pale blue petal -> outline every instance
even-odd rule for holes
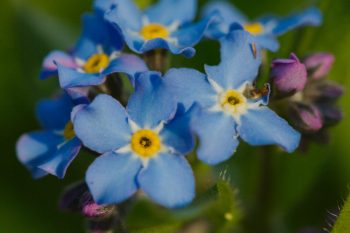
[[[197,0],[159,0],[159,2],[146,10],[145,14],[150,21],[151,22],[159,23],[168,26],[174,22],[178,22],[181,24],[186,23],[192,21],[196,14],[197,6]]]
[[[226,1],[213,1],[209,3],[204,7],[202,15],[206,16],[210,15],[215,12],[218,12],[223,19],[223,23],[229,25],[232,23],[238,23],[243,24],[247,22],[248,21],[245,15],[232,5],[230,2]]]
[[[194,102],[198,102],[203,106],[208,106],[214,104],[214,99],[213,97],[217,95],[208,82],[205,75],[197,71],[198,70],[184,68],[178,69],[173,68],[168,71],[164,76],[163,80],[164,86],[167,92],[171,93],[171,95],[175,97],[178,102],[182,104],[185,108],[186,111],[192,106]]]
[[[98,95],[90,105],[88,105],[77,112],[73,118],[74,129],[76,134],[81,140],[85,146],[97,152],[101,153],[110,152],[127,144],[131,134],[130,128],[127,122],[127,115],[123,106],[115,99],[108,95]]]
[[[105,15],[105,19],[121,30],[125,37],[125,33],[129,30],[135,31],[137,32],[141,29],[142,25],[142,14],[141,12],[133,2],[134,1],[126,0],[115,0],[117,1],[117,5],[113,7],[112,8],[111,10],[107,11]]]
[[[261,36],[255,36],[254,38],[257,44],[262,48],[264,48],[270,51],[275,52],[279,49],[280,46],[279,43],[276,38],[270,35],[263,35]]]
[[[136,177],[142,167],[140,160],[133,158],[131,154],[117,154],[113,153],[108,153],[98,157],[88,169],[86,175],[86,182],[97,204],[116,204],[121,202],[132,196],[138,189],[138,185],[136,179]]]
[[[231,88],[235,89],[239,87],[246,82],[251,82],[255,80],[258,73],[259,67],[261,63],[261,52],[259,47],[260,46],[256,45],[255,55],[253,47],[254,39],[249,33],[242,30],[234,30],[229,34],[225,37],[220,40],[221,46],[221,63],[217,66],[205,66],[206,72],[210,78],[214,80],[222,87],[226,89],[230,89]]]
[[[66,88],[80,87],[98,85],[104,83],[106,77],[102,74],[96,73],[85,73],[78,71],[75,69],[69,68],[62,65],[58,64],[59,81],[61,88],[68,89]]]
[[[55,99],[49,100],[43,100],[38,103],[36,107],[36,114],[38,119],[41,124],[45,129],[60,130],[64,129],[66,125],[70,120],[70,115],[72,110],[74,106],[73,102],[69,96],[63,93],[61,96]]]
[[[285,120],[281,118],[273,111],[266,107],[261,107],[249,110],[247,113],[241,116],[241,121],[237,129],[239,133],[241,138],[248,143],[252,145],[271,145],[275,144],[280,146],[284,149],[289,152],[293,152],[298,146],[300,141],[300,133],[293,129]]]
[[[162,79],[160,73],[156,72],[146,72],[141,74],[136,78],[135,87],[135,92],[131,96],[128,103],[127,108],[128,113],[131,119],[137,123],[141,127],[148,127],[152,128],[157,126],[160,122],[165,121],[165,122],[173,118],[175,114],[177,104],[173,96],[166,92],[162,85]]]
[[[56,152],[51,154],[46,158],[45,162],[39,165],[38,167],[44,171],[60,178],[64,178],[65,175],[68,168],[74,159],[75,159],[79,152],[81,148],[81,142],[75,136],[74,138],[68,141],[64,142],[64,144],[58,145],[57,150]]]
[[[177,155],[164,153],[160,153],[157,157],[150,159],[147,167],[141,170],[138,177],[138,181],[141,188],[148,196],[156,202],[166,207],[171,208],[181,207],[190,203],[193,199],[195,195],[195,182],[193,173],[190,166],[184,157]]]
[[[227,115],[222,112],[208,112],[202,109],[198,114],[193,120],[192,127],[194,131],[195,131],[199,138],[199,146],[197,152],[199,159],[204,162],[211,165],[215,165],[226,160],[230,158],[236,150],[239,143],[237,139],[236,124],[234,120],[231,116]]]
[[[57,65],[54,63],[59,63],[64,65],[64,66],[72,68],[76,68],[78,66],[77,65],[74,60],[73,56],[65,52],[59,51],[51,51],[45,58],[43,64],[43,68],[40,75],[40,79],[44,79],[54,75],[57,75]]]

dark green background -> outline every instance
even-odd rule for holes
[[[0,233],[60,233],[83,232],[82,219],[77,215],[61,213],[57,208],[57,200],[64,186],[82,177],[90,159],[80,156],[70,168],[65,180],[59,180],[54,177],[49,177],[36,181],[32,180],[29,174],[16,158],[14,149],[17,138],[23,133],[39,128],[34,113],[34,107],[37,100],[51,96],[57,85],[57,80],[39,81],[38,75],[43,57],[52,49],[64,49],[73,44],[80,31],[80,14],[90,9],[91,0],[0,0],[0,9],[0,140]],[[342,203],[349,191],[350,175],[350,121],[346,119],[331,131],[332,141],[328,146],[312,146],[306,154],[286,155],[288,154],[271,155],[273,164],[271,196],[273,200],[272,214],[270,220],[276,233],[293,232],[304,226],[326,227],[327,211],[335,211]],[[288,33],[280,39],[282,48],[279,56],[287,56],[289,52],[296,51],[299,56],[315,51],[328,51],[336,54],[336,62],[329,78],[337,81],[345,86],[350,88],[350,2],[346,0],[320,0],[314,2],[321,6],[325,16],[323,26],[317,29],[310,29]],[[249,204],[254,198],[259,174],[258,170],[259,156],[251,155],[254,150],[242,145],[230,163],[221,167],[228,170],[234,184],[240,191],[240,196],[244,202]],[[298,0],[293,1],[261,0],[235,0],[235,4],[253,18],[268,11],[283,15],[293,10],[302,9],[313,2]],[[198,55],[193,61],[175,57],[174,62],[183,62],[183,66],[191,66],[202,67],[204,62],[214,64],[219,59],[208,54],[210,43],[198,47]],[[341,102],[346,117],[349,113],[349,96],[347,92]],[[300,43],[292,43],[295,39]]]

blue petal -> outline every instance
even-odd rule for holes
[[[57,67],[55,63],[59,63],[64,65],[68,67],[74,68],[77,67],[73,57],[69,54],[65,52],[59,51],[51,51],[45,58],[43,64],[43,70],[42,70],[40,75],[40,79],[44,79],[54,75],[57,75]]]
[[[131,119],[137,123],[141,127],[148,127],[153,128],[157,126],[160,122],[165,121],[165,122],[173,118],[175,114],[176,110],[176,102],[174,97],[168,94],[162,85],[162,79],[159,73],[155,72],[145,72],[136,78],[135,91],[131,96],[128,103],[127,108],[128,113]]]
[[[265,25],[271,22],[272,22],[276,24],[276,26],[272,29],[272,33],[275,35],[280,35],[298,27],[306,26],[310,25],[311,26],[319,26],[322,22],[322,14],[319,9],[315,8],[316,7],[312,7],[302,12],[298,13],[297,13],[281,19],[275,18],[270,18],[269,22],[268,20],[263,20]]]
[[[177,39],[177,47],[192,47],[198,43],[202,38],[203,37],[206,30],[211,23],[215,19],[215,15],[211,15],[209,16],[204,18],[200,21],[196,23],[187,25],[172,33],[171,37],[173,37]]]
[[[103,75],[106,76],[113,73],[124,73],[126,74],[133,80],[136,73],[138,73],[148,71],[148,69],[145,63],[142,59],[137,56],[129,54],[122,54],[121,56],[111,62],[109,66],[103,71]]]
[[[76,56],[84,60],[88,59],[93,54],[99,53],[98,46],[102,46],[105,53],[109,54],[113,51],[117,51],[121,49],[124,44],[123,39],[121,34],[100,16],[95,14],[85,14],[83,17],[83,32],[78,42],[74,51]]]
[[[84,145],[92,150],[102,153],[109,152],[121,147],[127,144],[130,138],[131,132],[128,124],[127,123],[127,115],[123,106],[117,101],[109,95],[98,95],[90,105],[86,106],[78,111],[73,118],[74,129],[77,136],[80,138]]]
[[[234,120],[231,116],[227,115],[222,112],[208,112],[202,109],[198,114],[193,120],[192,127],[194,131],[195,131],[199,138],[199,146],[197,152],[199,159],[204,162],[211,165],[215,165],[226,160],[230,158],[236,150],[239,143],[237,139],[236,124]]]
[[[241,138],[251,145],[267,145],[276,144],[280,146],[289,152],[293,152],[298,146],[300,141],[300,133],[294,130],[285,120],[281,118],[273,111],[266,107],[258,107],[260,108],[250,110],[245,114],[241,116],[241,121],[237,129],[239,133]]]
[[[164,89],[169,93],[176,98],[176,100],[184,106],[186,111],[192,106],[194,102],[199,102],[203,106],[208,106],[214,104],[213,98],[216,94],[211,87],[208,82],[205,75],[197,71],[198,70],[184,68],[178,69],[173,68],[168,71],[164,76],[163,81],[164,85]]]
[[[48,173],[56,176],[63,179],[68,168],[72,162],[78,154],[81,148],[81,142],[76,137],[66,142],[63,143],[65,144],[58,145],[57,150],[56,152],[48,155],[44,163],[40,164],[38,167],[44,171]]]
[[[181,24],[186,23],[192,21],[195,16],[197,8],[197,0],[160,0],[158,3],[152,6],[145,11],[145,14],[150,21],[150,22],[154,22],[162,24],[168,26],[174,22],[178,22]]]
[[[126,31],[130,30],[138,32],[141,28],[142,24],[142,14],[141,12],[133,2],[134,1],[126,0],[117,0],[117,5],[113,7],[112,8],[111,10],[107,11],[105,15],[105,19],[111,23],[116,27],[122,31],[124,36]]]
[[[222,24],[223,23],[229,25],[233,23],[237,23],[242,24],[246,23],[248,21],[245,15],[236,8],[231,4],[229,2],[223,1],[212,1],[204,7],[202,14],[204,16],[208,16],[216,12],[218,12],[223,20]]]
[[[280,46],[279,43],[276,38],[270,35],[263,35],[261,36],[255,36],[254,38],[257,44],[262,48],[266,49],[270,51],[275,52],[279,49]]]
[[[142,169],[138,177],[138,181],[140,186],[148,196],[156,202],[166,207],[171,208],[181,207],[190,203],[193,199],[195,195],[195,183],[193,173],[190,166],[183,156],[180,156],[172,154],[160,153],[157,157],[150,159],[147,168]]]
[[[118,0],[95,0],[93,6],[94,10],[99,14],[102,16],[115,5],[118,3]]]
[[[78,71],[75,69],[69,68],[59,64],[57,64],[58,68],[59,77],[59,81],[61,88],[68,89],[66,88],[80,87],[98,85],[99,85],[105,82],[106,76],[102,74],[96,73],[85,73]]]
[[[51,131],[40,131],[34,132],[28,134],[22,135],[18,141],[16,146],[17,156],[21,163],[25,165],[31,172],[34,178],[38,178],[43,176],[48,173],[39,168],[40,165],[45,163],[48,158],[55,153],[57,149],[57,145],[58,145],[64,142],[64,138],[56,134]]]
[[[231,88],[236,89],[246,82],[251,82],[255,80],[258,73],[259,67],[261,63],[261,52],[258,45],[256,48],[256,54],[254,54],[253,44],[255,39],[248,33],[242,30],[234,30],[229,34],[225,37],[220,40],[221,46],[221,63],[217,66],[205,66],[206,72],[210,78],[214,80],[222,87],[227,89]]]
[[[167,146],[172,148],[176,151],[182,154],[186,154],[190,152],[194,148],[195,142],[194,137],[190,129],[190,124],[192,117],[192,109],[186,112],[185,113],[182,105],[177,108],[177,112],[173,120],[166,124],[160,134],[163,143]]]
[[[60,98],[49,100],[43,100],[38,103],[36,109],[37,118],[41,124],[45,129],[60,130],[64,129],[66,125],[70,120],[70,115],[74,105],[71,99],[68,95],[64,94],[59,97]]]
[[[140,160],[133,158],[131,154],[123,154],[107,153],[97,158],[88,169],[86,175],[86,182],[95,200],[98,204],[113,204],[122,202],[134,194],[138,190],[138,185],[136,181],[136,177],[141,168]]]

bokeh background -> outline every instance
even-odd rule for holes
[[[62,233],[83,232],[83,219],[78,215],[62,213],[57,208],[57,200],[65,185],[82,178],[91,159],[81,155],[70,168],[65,180],[49,177],[34,181],[24,167],[17,161],[15,153],[15,142],[22,133],[40,128],[34,116],[35,103],[40,99],[49,97],[57,88],[57,80],[39,81],[38,76],[43,57],[52,49],[65,49],[73,45],[80,32],[80,17],[82,13],[90,10],[92,0],[0,0],[0,161],[0,233]],[[313,145],[306,154],[285,154],[271,155],[269,194],[270,205],[267,214],[267,221],[272,224],[271,232],[286,233],[296,232],[303,227],[311,226],[319,228],[327,227],[327,222],[333,222],[328,212],[336,213],[349,193],[350,173],[350,122],[347,118],[350,114],[348,91],[340,102],[345,114],[345,120],[331,130],[331,144],[325,146]],[[336,61],[329,77],[350,89],[350,0],[326,0],[310,1],[300,0],[288,1],[266,0],[234,0],[235,5],[250,16],[255,17],[270,11],[283,16],[294,10],[298,10],[313,4],[319,5],[324,13],[324,25],[319,28],[310,28],[294,31],[280,38],[282,50],[270,57],[286,57],[292,50],[300,56],[316,51],[328,51],[335,54]],[[225,169],[233,184],[239,191],[239,197],[249,206],[256,198],[260,173],[259,168],[261,156],[253,154],[254,150],[244,145],[239,148],[237,154],[226,164],[218,168]],[[208,42],[198,46],[198,54],[192,61],[177,57],[173,59],[174,64],[202,69],[204,63],[215,64],[218,60],[217,45]],[[214,51],[214,57],[209,51]]]

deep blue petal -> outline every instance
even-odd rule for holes
[[[31,172],[34,178],[38,178],[48,173],[39,168],[40,165],[44,164],[47,160],[49,158],[54,154],[55,154],[57,150],[57,146],[64,142],[64,138],[62,136],[58,135],[51,131],[37,131],[39,132],[34,132],[22,135],[18,141],[16,146],[17,156],[21,163],[25,165]]]
[[[195,142],[194,137],[192,133],[190,128],[190,124],[192,119],[192,108],[185,113],[182,105],[177,108],[177,112],[173,120],[166,124],[160,134],[162,141],[167,147],[171,147],[176,151],[182,154],[186,154],[190,152],[194,148]]]
[[[166,207],[171,208],[181,207],[190,203],[193,199],[195,195],[195,183],[193,173],[190,166],[184,157],[182,156],[172,154],[160,153],[157,157],[150,159],[147,168],[142,169],[138,177],[138,181],[141,188],[148,196],[156,202]]]
[[[59,81],[61,88],[67,89],[68,88],[80,87],[98,85],[99,85],[105,82],[106,76],[102,74],[96,73],[84,73],[79,71],[75,69],[69,68],[59,64],[57,64],[58,68],[59,77]]]
[[[181,24],[186,23],[192,21],[195,16],[197,8],[197,0],[160,0],[158,3],[148,8],[145,12],[145,14],[150,21],[150,22],[154,22],[162,24],[168,26],[174,22],[178,22]]]
[[[124,42],[121,34],[107,22],[100,15],[92,14],[85,14],[83,17],[83,31],[81,36],[76,46],[75,51],[75,56],[80,58],[86,61],[92,54],[99,53],[98,46],[102,46],[103,49],[106,54],[110,54],[112,51],[117,51],[122,49]]]
[[[137,191],[138,185],[136,181],[136,177],[141,168],[141,163],[139,159],[133,158],[131,154],[117,154],[113,153],[108,153],[98,157],[88,169],[86,175],[86,182],[95,200],[98,204],[112,204],[119,203],[127,199]]]
[[[85,146],[97,152],[103,153],[112,151],[127,144],[130,138],[131,132],[127,120],[127,115],[123,106],[117,101],[109,95],[98,95],[91,104],[82,108],[80,106],[76,107],[81,109],[76,112],[73,118],[74,129],[76,134],[81,140]]]
[[[44,163],[39,165],[38,167],[44,171],[60,178],[64,178],[65,175],[68,168],[72,162],[78,154],[81,148],[81,142],[75,136],[74,138],[68,141],[64,142],[64,144],[58,145],[57,149],[55,153],[49,154]]]
[[[234,30],[229,34],[225,37],[220,40],[221,48],[221,63],[217,66],[206,66],[206,72],[209,78],[214,80],[222,87],[226,89],[235,89],[239,87],[246,82],[251,82],[255,80],[258,73],[259,67],[261,63],[261,52],[258,45],[255,46],[255,51],[253,46],[254,38],[250,34],[242,30]]]
[[[176,110],[176,104],[175,98],[167,93],[162,84],[162,79],[159,73],[155,72],[145,72],[136,78],[135,87],[135,92],[131,96],[128,103],[127,108],[128,113],[133,121],[134,121],[141,127],[148,127],[153,128],[157,126],[160,122],[165,121],[165,122],[174,117]]]
[[[270,145],[275,144],[280,146],[289,152],[293,152],[298,146],[300,141],[300,133],[293,129],[285,120],[281,118],[273,111],[266,107],[261,107],[249,110],[247,113],[241,116],[241,121],[237,129],[239,133],[241,138],[251,145]]]
[[[49,100],[44,100],[40,101],[37,105],[36,110],[37,117],[43,128],[47,129],[56,130],[60,130],[64,129],[66,125],[69,121],[71,112],[74,106],[72,99],[66,94],[64,94],[59,97],[55,99]]]
[[[127,40],[126,41],[131,49],[135,52],[144,54],[143,53],[156,49],[164,49],[168,50],[173,54],[181,54],[188,58],[190,58],[194,56],[196,52],[194,48],[191,46],[186,45],[182,46],[183,45],[177,45],[172,42],[166,40],[164,39],[159,38],[155,39],[140,43],[139,41],[134,42],[133,41],[131,45],[127,38]],[[197,38],[193,38],[191,39],[195,39]]]
[[[275,25],[272,29],[271,33],[274,35],[280,35],[298,27],[307,26],[319,26],[322,22],[322,14],[319,9],[315,8],[316,7],[312,7],[310,8],[305,10],[301,12],[293,14],[287,17],[283,18],[280,19],[276,17],[271,17],[260,20],[266,25],[271,24]]]
[[[130,54],[122,54],[121,56],[111,62],[107,68],[103,71],[103,76],[106,76],[113,73],[124,73],[126,74],[133,80],[136,73],[143,72],[147,71],[148,69],[145,63],[142,59],[137,56]]]
[[[222,112],[208,112],[202,109],[198,114],[193,120],[192,127],[194,131],[195,131],[199,138],[199,146],[197,152],[199,159],[204,162],[211,165],[215,165],[226,160],[231,157],[236,150],[239,143],[237,139],[236,124],[234,120],[231,116],[227,115]]]
[[[118,0],[95,0],[93,6],[93,7],[96,12],[97,13],[102,16],[115,5],[117,4]]]
[[[211,87],[208,82],[205,75],[197,71],[198,70],[184,68],[178,69],[173,68],[168,71],[164,76],[163,81],[164,85],[164,89],[169,93],[176,98],[176,100],[184,106],[186,111],[192,106],[194,102],[199,102],[203,106],[208,106],[214,104],[213,98],[216,94]]]

